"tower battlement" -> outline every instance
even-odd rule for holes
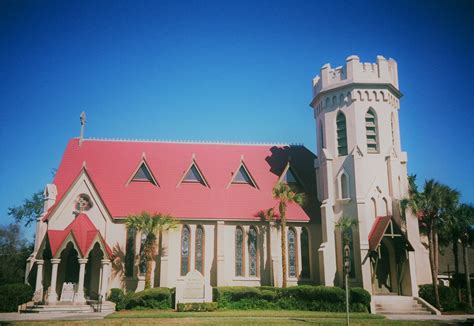
[[[313,79],[313,96],[315,97],[322,92],[343,86],[353,83],[384,84],[390,84],[398,90],[398,73],[397,64],[395,60],[391,58],[387,59],[380,55],[377,56],[376,63],[361,63],[359,57],[355,55],[352,55],[347,58],[344,66],[340,66],[332,69],[329,63],[323,65],[320,71],[320,74]]]

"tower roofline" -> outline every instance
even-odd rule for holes
[[[320,94],[343,87],[350,85],[380,85],[387,86],[393,90],[396,94],[402,96],[399,90],[397,62],[391,58],[388,60],[382,56],[377,56],[376,63],[361,63],[358,56],[352,55],[346,59],[345,65],[334,68],[328,63],[322,66],[320,73],[313,80],[313,95],[314,99],[318,98]]]

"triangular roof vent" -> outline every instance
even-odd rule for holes
[[[155,185],[156,186],[158,185],[145,160],[142,160],[140,163],[138,168],[129,182],[149,182]]]
[[[244,163],[242,161],[239,167],[236,172],[235,172],[231,181],[231,184],[248,184],[256,188],[258,188],[257,184],[256,183],[250,174]]]
[[[301,187],[302,185],[298,176],[288,162],[279,179],[279,183],[280,182],[290,185]]]
[[[178,184],[178,186],[182,183],[199,183],[207,187],[209,187],[209,186],[207,182],[202,173],[198,167],[195,161],[193,160],[187,171],[184,175],[182,179]]]

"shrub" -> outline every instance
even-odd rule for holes
[[[361,304],[365,307],[367,312],[371,309],[370,308],[371,296],[369,292],[362,288],[351,288],[350,291],[350,298],[351,306]]]
[[[186,312],[190,311],[195,312],[200,312],[215,311],[217,308],[217,302],[210,302],[206,303],[178,303],[177,306],[177,311],[180,312]]]
[[[115,307],[116,311],[121,311],[119,310],[125,309],[128,303],[125,295],[122,289],[118,288],[112,288],[109,295],[108,300],[115,303],[116,305]]]
[[[171,309],[171,293],[169,288],[151,288],[146,290],[131,294],[127,307],[129,309]]]
[[[8,284],[0,286],[0,311],[7,312],[13,312],[18,310],[18,306],[31,300],[33,296],[34,292],[30,285],[21,283],[15,283],[13,284]]]
[[[458,306],[458,302],[456,293],[456,289],[448,287],[442,285],[438,285],[438,289],[440,298],[440,303],[444,311],[449,311],[456,310]],[[419,290],[419,296],[434,306],[435,306],[435,297],[433,288],[432,284],[423,284],[425,285],[420,285]]]
[[[280,290],[281,297],[293,297],[300,301],[320,301],[332,303],[345,302],[345,292],[340,288],[336,287],[316,286],[303,285],[301,286],[294,286],[283,289]]]

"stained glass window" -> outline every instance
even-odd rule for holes
[[[128,229],[127,230],[126,249],[125,264],[125,274],[128,278],[129,277],[133,276],[134,267],[135,245],[135,239],[136,231],[134,228],[130,228]]]
[[[235,237],[235,275],[238,276],[243,276],[243,232],[242,228],[238,227],[236,228]]]
[[[296,258],[296,235],[294,230],[290,228],[288,231],[287,235],[288,241],[288,261],[289,277],[296,277],[297,275]]]
[[[146,272],[146,259],[144,249],[145,244],[146,240],[146,234],[142,233],[141,237],[140,252],[139,269],[139,273],[141,274],[145,274]]]
[[[302,269],[301,276],[304,278],[309,278],[310,276],[310,270],[309,249],[309,239],[308,232],[306,228],[303,228],[301,234],[301,259]]]
[[[189,227],[185,225],[182,230],[181,241],[181,276],[185,276],[189,271],[189,267],[190,247],[190,232]]]
[[[204,267],[203,269],[204,261],[204,232],[202,227],[201,226],[197,226],[196,230],[195,243],[195,269],[199,271],[200,273],[204,275]]]
[[[257,276],[257,232],[255,228],[256,227],[251,226],[249,230],[248,237],[248,241],[249,263],[249,275],[252,276]]]

